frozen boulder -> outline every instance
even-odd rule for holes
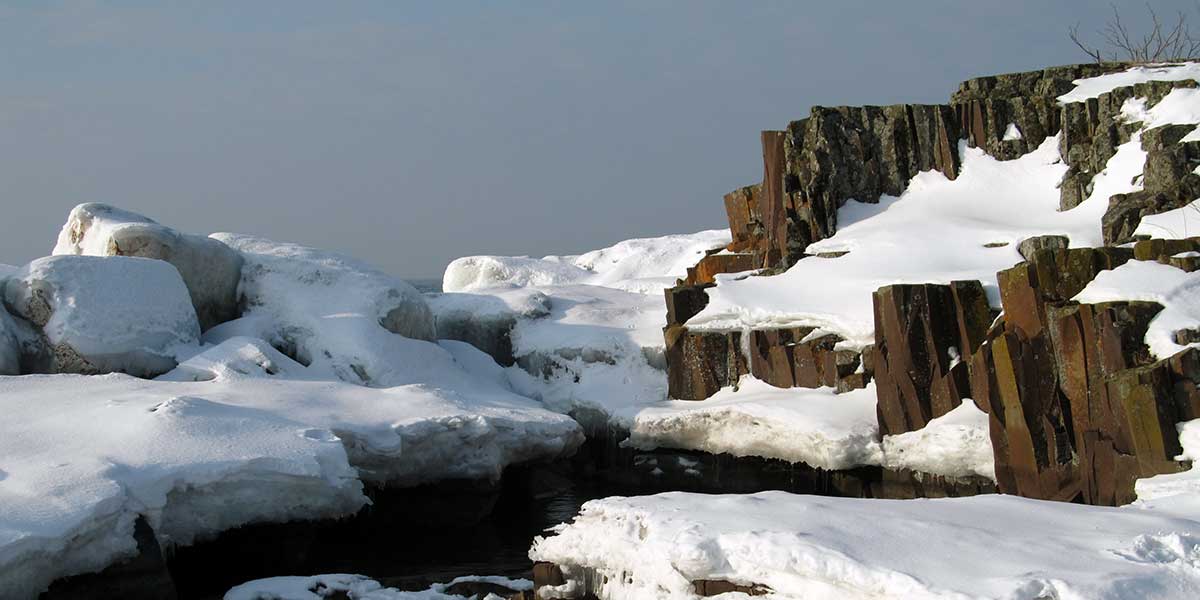
[[[202,236],[181,233],[138,214],[100,203],[84,203],[73,209],[61,231],[53,255],[132,256],[163,260],[176,267],[186,285],[201,327],[205,330],[238,317],[238,286],[243,260],[240,254],[217,240]]]
[[[379,347],[397,334],[406,338],[430,341],[435,338],[434,319],[423,296],[409,284],[351,258],[308,247],[235,234],[219,233],[215,237],[241,253],[246,260],[240,284],[246,312],[241,319],[221,326],[206,334],[210,341],[227,338],[231,334],[263,338],[306,366],[326,366],[346,381],[380,383],[368,365]]]
[[[88,373],[124,372],[135,376],[152,377],[172,369],[176,365],[175,353],[197,343],[200,330],[186,287],[178,271],[166,262],[132,257],[52,256],[38,259],[22,268],[4,283],[4,300],[9,310],[41,328],[51,351],[49,370],[53,372]]]

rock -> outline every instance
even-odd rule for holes
[[[762,201],[763,185],[757,184],[738,189],[725,195],[724,201],[732,239],[731,250],[738,251],[754,246],[761,241],[764,234],[764,230],[760,212]]]
[[[1108,208],[1102,219],[1102,231],[1106,244],[1115,245],[1132,241],[1134,232],[1144,216],[1161,213],[1186,206],[1200,196],[1200,176],[1192,171],[1200,160],[1200,142],[1181,142],[1194,127],[1190,125],[1168,125],[1149,130],[1143,133],[1141,144],[1146,154],[1142,190],[1126,194],[1117,194],[1110,198]]]
[[[21,343],[18,337],[17,325],[12,316],[0,305],[0,375],[21,375]]]
[[[1134,260],[1152,260],[1175,267],[1187,272],[1191,272],[1200,269],[1200,255],[1192,256],[1187,254],[1200,252],[1200,236],[1182,239],[1159,239],[1141,240],[1133,243]]]
[[[755,269],[755,256],[751,253],[710,253],[703,258],[693,267],[688,267],[686,282],[693,285],[713,283],[715,275],[748,271]]]
[[[1138,452],[1132,442],[1134,432],[1142,429],[1140,424],[1131,422],[1124,405],[1130,400],[1129,369],[1153,363],[1144,339],[1149,322],[1163,309],[1159,304],[1146,302],[1088,304],[1048,308],[1048,321],[1060,389],[1069,404],[1075,447],[1080,457],[1082,498],[1088,504],[1121,505],[1134,500],[1133,487],[1136,477],[1155,474],[1138,468]],[[1169,395],[1171,386],[1163,386],[1162,392]],[[1176,437],[1173,421],[1170,425],[1171,436]],[[1113,388],[1115,381],[1125,381]]]
[[[5,303],[10,311],[40,327],[51,350],[49,370],[53,372],[90,374],[120,372],[143,377],[153,377],[175,368],[175,350],[198,343],[199,325],[186,288],[178,271],[167,262],[133,257],[53,256],[34,260],[6,281],[4,293]]]
[[[667,310],[667,325],[681,325],[704,309],[710,300],[704,290],[714,285],[710,283],[693,285],[682,283],[664,291]]]
[[[741,332],[691,331],[681,325],[671,325],[665,329],[666,354],[668,365],[668,394],[670,398],[681,400],[702,400],[711,396],[723,387],[735,385],[740,377],[749,371],[741,347]]]
[[[178,270],[186,285],[202,329],[206,329],[239,317],[237,292],[243,260],[240,254],[219,241],[207,237],[180,233],[140,215],[100,203],[87,203],[76,206],[71,212],[59,236],[53,255],[130,256],[163,260],[171,264]]]
[[[1090,100],[1063,105],[1061,113],[1062,131],[1059,143],[1060,154],[1069,168],[1060,185],[1060,208],[1069,211],[1091,195],[1093,178],[1104,169],[1119,145],[1128,142],[1141,125],[1126,118],[1122,111],[1126,101],[1135,98],[1146,98],[1148,106],[1155,104],[1175,87],[1194,87],[1196,83],[1189,81],[1174,82],[1154,81],[1118,88]]]
[[[814,107],[808,118],[791,123],[782,141],[786,168],[782,174],[785,196],[774,198],[764,193],[764,199],[770,206],[761,211],[768,238],[787,236],[773,245],[786,265],[794,261],[808,244],[831,236],[837,231],[837,210],[851,198],[865,202],[875,202],[884,194],[898,196],[905,188],[910,178],[920,171],[935,169],[950,178],[956,177],[959,166],[957,143],[960,136],[957,118],[949,105],[894,105],[881,107]],[[769,218],[778,203],[788,223],[776,224]],[[773,184],[776,171],[768,164],[764,189]],[[766,144],[777,140],[764,132],[764,157],[775,155]]]
[[[818,335],[813,328],[800,327],[783,329],[755,330],[751,332],[750,351],[750,372],[757,378],[773,386],[782,388],[799,387],[809,388],[832,387],[844,391],[861,388],[870,380],[870,374],[858,373],[863,377],[854,377],[861,363],[859,352],[834,349],[841,338],[833,334]]]
[[[1046,321],[1045,312],[1047,304],[1067,301],[1081,291],[1101,271],[1115,268],[1132,258],[1132,251],[1124,248],[1098,248],[1054,249],[1048,248],[1033,252],[1033,258],[997,274],[1001,298],[1005,314],[1006,328],[1023,330],[1026,337],[1036,337],[1042,333]]]
[[[770,588],[759,584],[743,585],[724,580],[696,580],[692,582],[694,591],[698,596],[705,597],[716,596],[728,593],[732,593],[741,594],[749,596],[761,596],[771,594]]]
[[[981,344],[992,321],[991,310],[979,281],[957,281],[947,285],[925,284],[899,284],[882,287],[873,295],[876,339],[872,359],[878,397],[877,408],[881,435],[892,435],[921,429],[932,419],[945,414],[960,404],[969,394],[968,366],[964,360]]]
[[[1059,396],[1053,355],[1047,335],[1030,338],[1020,329],[1000,332],[971,357],[971,396],[979,407],[989,413],[989,423],[995,461],[997,485],[1000,492],[1047,500],[1072,501],[1080,495],[1080,476],[1068,406]]]
[[[1062,250],[1068,248],[1069,240],[1067,236],[1057,235],[1044,235],[1028,238],[1021,241],[1018,246],[1018,251],[1025,260],[1031,260],[1036,251],[1045,249],[1058,250]]]

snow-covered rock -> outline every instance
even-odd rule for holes
[[[433,317],[422,295],[410,285],[351,258],[312,248],[235,234],[219,233],[212,236],[242,253],[244,260],[241,288],[246,308],[243,318],[218,327],[205,334],[215,340],[246,333],[265,339],[302,363],[332,372],[345,381],[374,385],[390,385],[390,377],[403,365],[391,364],[384,350],[376,351],[379,344],[389,344],[388,337],[403,337],[431,341],[435,336]]]
[[[731,240],[728,230],[710,230],[691,234],[626,240],[609,247],[574,256],[547,256],[540,259],[525,257],[473,256],[456,259],[447,267],[443,279],[443,292],[465,292],[507,287],[551,286],[569,284],[586,284],[646,293],[656,293],[672,285],[675,278],[680,277],[708,251],[728,244]]]
[[[86,203],[76,206],[71,212],[59,235],[53,255],[132,256],[163,260],[173,265],[181,275],[190,295],[202,329],[236,318],[238,311],[238,286],[242,264],[241,256],[223,243],[207,237],[180,233],[141,215],[100,203]]]
[[[874,342],[873,292],[881,286],[898,283],[942,283],[972,279],[981,281],[993,307],[1000,307],[995,273],[1021,261],[1018,242],[1039,235],[1067,235],[1073,248],[1103,245],[1100,224],[1111,195],[1134,190],[1133,175],[1140,173],[1144,155],[1136,141],[1121,146],[1110,163],[1110,171],[1097,177],[1093,195],[1077,208],[1060,212],[1057,185],[1066,169],[1059,156],[1057,137],[1050,137],[1034,151],[1012,161],[999,161],[974,148],[962,147],[962,172],[952,181],[933,171],[917,174],[901,197],[884,197],[876,204],[849,202],[839,210],[837,234],[809,246],[806,253],[847,253],[836,258],[802,259],[784,273],[770,277],[716,276],[717,287],[707,290],[710,303],[686,323],[690,330],[716,330],[808,326],[841,335],[846,347],[858,349]]]
[[[55,578],[98,570],[135,553],[134,520],[143,514],[163,544],[186,544],[247,523],[335,517],[354,512],[366,502],[362,488],[336,435],[290,417],[282,405],[273,411],[240,403],[235,389],[212,395],[213,386],[159,383],[113,374],[101,376],[48,375],[0,379],[0,496],[0,598],[33,598]],[[247,390],[248,395],[269,390]]]
[[[835,394],[833,389],[776,388],[746,375],[736,391],[727,387],[704,401],[670,401],[644,405],[625,417],[632,420],[628,445],[644,450],[667,448],[699,450],[715,454],[726,453],[736,456],[758,456],[802,463],[824,469],[847,469],[864,465],[879,465],[882,459],[875,413],[875,389],[873,385],[844,394]]]
[[[333,432],[342,440],[352,465],[358,468],[360,478],[379,485],[406,486],[446,479],[499,479],[504,468],[515,463],[554,459],[571,454],[583,440],[579,426],[568,417],[548,411],[535,401],[513,392],[492,358],[465,344],[439,344],[405,338],[383,331],[374,350],[379,358],[394,365],[386,377],[393,382],[386,387],[368,387],[340,381],[318,368],[302,366],[260,340],[246,337],[231,337],[193,357],[158,379],[163,385],[272,412]]]
[[[40,327],[52,348],[52,369],[56,372],[91,373],[124,372],[139,376],[154,376],[175,367],[177,354],[196,344],[199,336],[199,325],[186,288],[177,270],[166,262],[133,257],[53,256],[35,260],[5,281],[5,304],[12,312]]]
[[[1135,600],[1193,598],[1200,594],[1200,523],[1196,516],[1130,508],[1102,508],[993,495],[954,499],[892,500],[834,498],[766,492],[757,494],[722,496],[676,493],[630,498],[612,498],[588,502],[573,523],[559,527],[551,537],[535,539],[529,557],[562,565],[568,579],[582,584],[584,568],[595,572],[591,580],[600,599],[695,599],[693,580],[717,580],[766,586],[772,599],[891,599],[1034,598]]]
[[[495,339],[497,331],[509,342],[501,354],[484,342],[478,344],[498,359],[510,357],[518,364],[507,372],[517,392],[536,398],[551,408],[603,426],[610,420],[628,428],[639,407],[666,399],[666,387],[663,327],[666,313],[662,292],[709,251],[730,242],[728,230],[712,230],[689,234],[629,240],[576,256],[549,256],[538,260],[525,257],[466,257],[450,263],[442,282],[446,293],[430,297],[440,333],[461,340]]]
[[[1151,320],[1145,336],[1145,341],[1152,355],[1159,359],[1165,359],[1184,349],[1185,345],[1177,343],[1175,333],[1181,330],[1200,328],[1200,272],[1189,273],[1175,267],[1150,261],[1130,261],[1110,271],[1103,271],[1072,299],[1081,303],[1095,303],[1121,301],[1143,301],[1156,302],[1165,308]]]
[[[261,340],[233,337],[194,356],[157,380],[147,381],[120,375],[92,376],[59,375],[0,378],[0,501],[0,597],[31,598],[53,578],[96,570],[133,553],[133,521],[143,514],[165,544],[185,544],[249,522],[328,518],[353,512],[364,503],[360,481],[399,487],[450,479],[498,480],[505,467],[515,463],[556,459],[573,453],[583,440],[577,423],[511,391],[491,358],[465,344],[440,345],[383,333],[407,345],[414,382],[380,389],[342,382],[290,360]]]

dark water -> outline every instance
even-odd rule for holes
[[[831,472],[778,460],[666,450],[644,452],[622,447],[625,431],[593,431],[573,458],[549,465],[511,467],[500,482],[446,482],[418,488],[369,491],[373,505],[351,518],[335,521],[250,526],[225,533],[215,540],[167,552],[165,569],[158,548],[146,549],[135,564],[61,582],[44,597],[54,600],[85,597],[131,600],[164,596],[132,592],[174,587],[181,600],[219,599],[230,587],[265,576],[359,573],[401,590],[417,590],[464,575],[499,575],[529,578],[532,564],[526,555],[534,538],[555,525],[570,521],[586,501],[600,497],[644,495],[674,490],[707,493],[747,493],[768,490],[836,496],[895,498],[962,496],[996,491],[988,481],[954,481],[873,467]],[[110,586],[116,592],[97,596],[98,585]],[[153,544],[153,532],[144,536]]]
[[[167,563],[181,600],[219,599],[230,587],[252,579],[282,575],[309,575],[327,573],[356,573],[376,579],[387,586],[407,590],[418,590],[465,575],[501,575],[516,578],[530,578],[532,565],[527,554],[534,537],[555,525],[572,520],[586,500],[612,495],[613,489],[589,483],[559,480],[549,489],[535,490],[530,472],[507,472],[502,484],[492,489],[440,485],[416,490],[374,491],[373,506],[354,518],[338,522],[300,526],[296,524],[249,527],[222,535],[220,539],[173,552]]]

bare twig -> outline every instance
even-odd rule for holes
[[[1108,50],[1107,56],[1098,48],[1090,46],[1080,36],[1078,23],[1068,29],[1068,36],[1075,45],[1094,61],[1101,62],[1105,59],[1141,63],[1193,59],[1200,58],[1200,37],[1193,36],[1187,23],[1187,15],[1181,10],[1170,24],[1164,22],[1147,2],[1146,8],[1151,22],[1148,31],[1139,36],[1131,32],[1115,5],[1111,5],[1113,15],[1099,34]],[[1200,11],[1200,1],[1196,7]]]

